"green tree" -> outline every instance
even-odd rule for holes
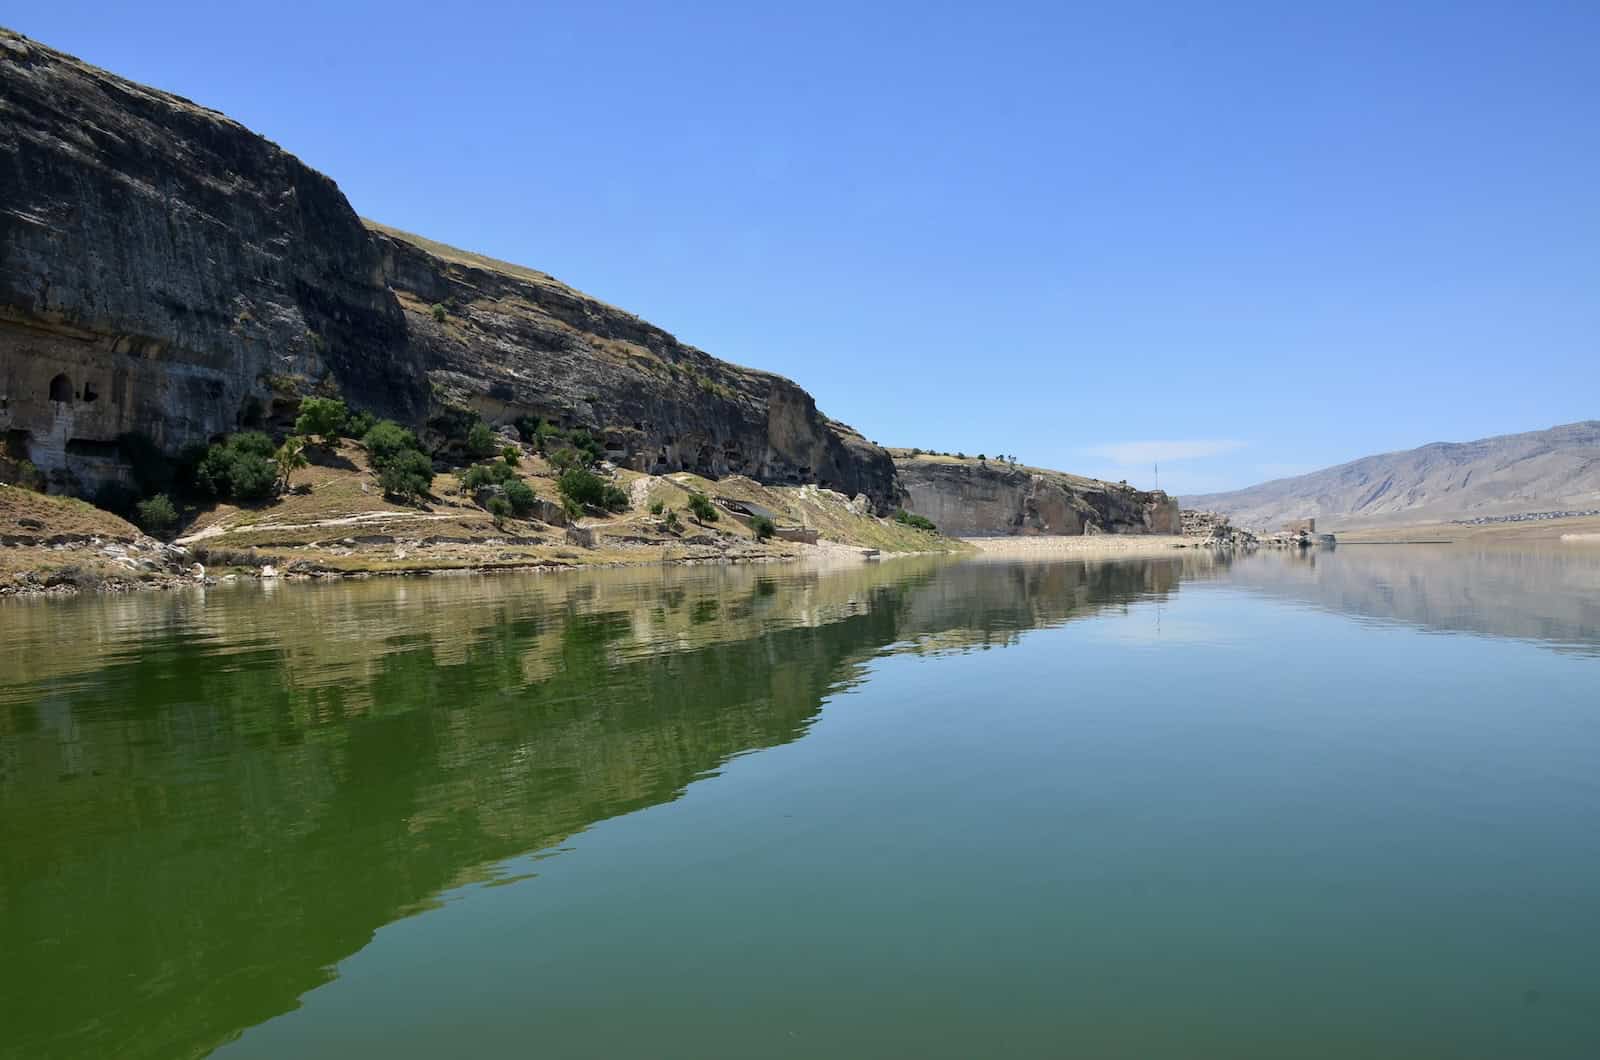
[[[433,474],[432,462],[427,455],[416,449],[405,449],[388,458],[383,462],[379,475],[379,482],[386,495],[402,501],[413,501],[426,495],[431,485]]]
[[[479,419],[468,429],[466,440],[466,449],[469,455],[478,458],[489,456],[496,452],[497,444],[496,437],[487,423]]]
[[[447,312],[444,305],[436,303],[431,306],[431,314],[436,322],[443,323],[446,319]]]
[[[317,437],[324,446],[334,446],[347,423],[348,413],[345,401],[335,398],[308,397],[302,400],[294,428],[296,434]]]
[[[757,515],[752,518],[751,527],[757,541],[766,541],[773,537],[776,532],[776,526],[772,520],[764,516]]]
[[[250,431],[232,435],[223,442],[211,446],[200,460],[195,473],[197,484],[214,496],[242,501],[263,499],[271,495],[277,481],[277,469],[274,459],[276,448],[269,437],[262,433]]]
[[[515,445],[508,444],[502,447],[501,453],[503,461],[508,465],[514,467],[520,463],[521,453],[520,449]]]
[[[716,508],[704,494],[692,493],[689,497],[687,506],[689,511],[696,521],[702,524],[718,521],[719,515]]]
[[[348,414],[343,433],[348,437],[359,440],[375,425],[376,421],[372,413],[366,410],[362,410]]]
[[[557,482],[558,491],[564,499],[581,508],[590,507],[603,507],[607,483],[597,475],[583,468],[572,467],[562,473]]]
[[[296,470],[307,466],[308,461],[304,453],[305,439],[297,435],[291,435],[285,439],[275,452],[274,460],[277,477],[276,487],[281,492],[289,490],[292,473]]]
[[[164,494],[158,494],[137,504],[138,524],[149,533],[160,534],[169,530],[176,524],[178,517],[175,507],[169,498]]]
[[[537,497],[532,488],[519,479],[513,479],[503,484],[504,496],[514,512],[520,517],[524,516],[533,510],[537,503]]]
[[[495,528],[504,530],[505,520],[513,513],[513,506],[506,498],[497,496],[490,499],[486,508],[491,515]]]
[[[385,461],[408,449],[420,451],[420,445],[415,435],[395,422],[385,419],[377,422],[362,436],[362,444],[366,449],[375,467],[380,466]]]

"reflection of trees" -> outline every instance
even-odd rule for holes
[[[1175,587],[1175,564],[952,565],[927,561],[826,572],[727,570],[575,578],[464,580],[281,588],[278,593],[124,598],[27,611],[7,650],[18,664],[0,690],[6,757],[0,761],[0,991],[11,1015],[0,1055],[200,1056],[235,1033],[287,1009],[382,926],[511,855],[548,847],[602,819],[668,800],[734,754],[801,736],[831,691],[859,677],[860,663],[886,647],[944,638],[938,646],[1003,643],[1021,632]]]

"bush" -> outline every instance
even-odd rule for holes
[[[506,498],[497,496],[490,499],[487,505],[487,510],[491,515],[496,529],[503,529],[506,518],[512,514],[513,508],[511,504]]]
[[[664,527],[668,532],[677,533],[682,529],[682,523],[677,511],[668,511],[665,516]]]
[[[564,499],[579,507],[600,507],[604,506],[607,483],[597,475],[583,468],[572,467],[562,473],[557,482],[558,491]]]
[[[521,454],[520,449],[514,445],[507,444],[501,450],[501,455],[503,460],[506,465],[513,467],[517,466],[520,462]]]
[[[139,502],[137,506],[138,524],[148,532],[154,534],[164,533],[172,528],[178,520],[178,514],[171,500],[164,494],[159,494]]]
[[[435,321],[439,323],[444,323],[447,315],[446,308],[441,304],[436,303],[431,306],[431,313]]]
[[[769,540],[776,532],[776,527],[773,521],[761,515],[757,515],[752,518],[751,527],[757,540],[762,541]]]
[[[690,495],[688,502],[688,509],[693,517],[701,523],[714,522],[718,521],[719,515],[716,508],[708,498],[701,494],[696,493]]]
[[[386,495],[404,501],[412,501],[426,495],[433,479],[433,469],[431,459],[418,449],[405,449],[384,460],[380,468],[379,481]]]
[[[345,436],[358,440],[364,437],[376,423],[375,418],[371,412],[363,410],[348,415],[344,427]]]
[[[242,501],[264,499],[272,494],[278,478],[274,457],[276,449],[268,435],[252,431],[236,434],[209,448],[196,469],[196,479],[199,486],[214,496]]]
[[[466,470],[460,477],[462,487],[469,491],[475,491],[487,485],[503,485],[515,477],[515,470],[503,462],[474,465]]]
[[[937,526],[926,517],[901,509],[896,512],[895,521],[901,524],[910,526],[917,529],[932,532],[937,532]]]
[[[649,504],[649,511],[651,515],[659,516],[663,513],[665,506],[664,502],[660,500],[655,500]]]
[[[374,465],[379,466],[387,460],[406,450],[420,450],[420,444],[413,433],[390,420],[381,420],[372,426],[362,437],[361,442],[368,452]]]
[[[620,512],[627,511],[630,506],[630,497],[626,491],[613,484],[607,484],[604,489],[601,502],[603,507],[612,512]]]
[[[336,398],[307,397],[301,402],[299,414],[294,425],[295,434],[318,437],[324,446],[334,445],[346,425],[348,418],[348,411],[344,401]]]
[[[533,510],[537,503],[537,497],[533,490],[524,482],[518,479],[514,479],[505,483],[503,487],[505,498],[513,510],[520,518]]]
[[[470,456],[481,458],[492,455],[497,451],[497,439],[490,427],[480,419],[475,422],[469,427],[466,437],[466,450]]]

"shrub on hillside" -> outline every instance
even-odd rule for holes
[[[307,397],[300,403],[300,411],[294,425],[295,434],[317,437],[323,445],[330,446],[336,442],[347,423],[348,411],[344,401],[336,398]]]
[[[371,412],[364,410],[348,414],[343,432],[346,437],[359,440],[374,426],[377,421]]]
[[[494,524],[497,529],[503,529],[506,518],[512,514],[513,509],[510,503],[506,498],[497,496],[490,499],[487,505],[487,510],[491,515]]]
[[[772,520],[760,515],[752,517],[751,526],[757,541],[765,541],[773,537],[776,532],[776,526]]]
[[[409,501],[425,496],[433,479],[432,460],[423,452],[415,435],[392,421],[382,419],[363,436],[362,441],[385,494],[397,499]]]
[[[420,450],[420,444],[414,434],[393,421],[385,419],[377,422],[362,436],[361,443],[368,452],[374,465],[407,449]]]
[[[469,492],[475,492],[484,486],[504,484],[515,478],[515,470],[503,462],[496,462],[484,464],[474,465],[461,474],[460,481],[463,488]]]
[[[385,494],[401,501],[414,501],[426,495],[433,479],[433,468],[431,459],[418,449],[406,449],[386,459],[379,469],[379,482]]]
[[[178,519],[178,514],[171,500],[164,494],[158,494],[137,504],[138,524],[146,531],[153,534],[165,533],[175,525]]]
[[[558,480],[558,490],[569,506],[600,508],[615,512],[625,511],[630,506],[627,492],[603,479],[587,469],[574,467],[564,472]]]
[[[903,509],[896,511],[895,521],[901,524],[910,526],[914,528],[931,532],[937,532],[937,527],[933,522],[924,516],[908,512]]]
[[[606,485],[605,481],[593,473],[581,467],[571,467],[562,473],[557,482],[558,490],[562,497],[580,507],[601,507]]]
[[[468,429],[466,437],[466,449],[469,455],[476,458],[487,457],[497,452],[497,438],[489,425],[481,420],[477,420]]]
[[[537,502],[537,497],[533,490],[524,482],[518,479],[512,479],[503,484],[504,498],[519,517],[525,515],[533,510]]]
[[[717,510],[710,500],[702,494],[695,493],[690,495],[687,506],[692,516],[701,523],[716,522],[719,517]]]
[[[224,442],[212,445],[196,467],[196,484],[215,497],[244,501],[264,499],[272,494],[278,476],[274,457],[276,449],[269,437],[262,432],[249,431],[229,436]]]

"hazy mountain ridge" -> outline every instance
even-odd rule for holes
[[[1243,525],[1270,529],[1289,519],[1315,517],[1332,527],[1395,522],[1417,522],[1531,511],[1600,507],[1600,420],[1590,420],[1531,432],[1491,437],[1463,443],[1432,443],[1415,449],[1373,455],[1308,474],[1270,481],[1243,490],[1183,497],[1183,507],[1224,512]]]

